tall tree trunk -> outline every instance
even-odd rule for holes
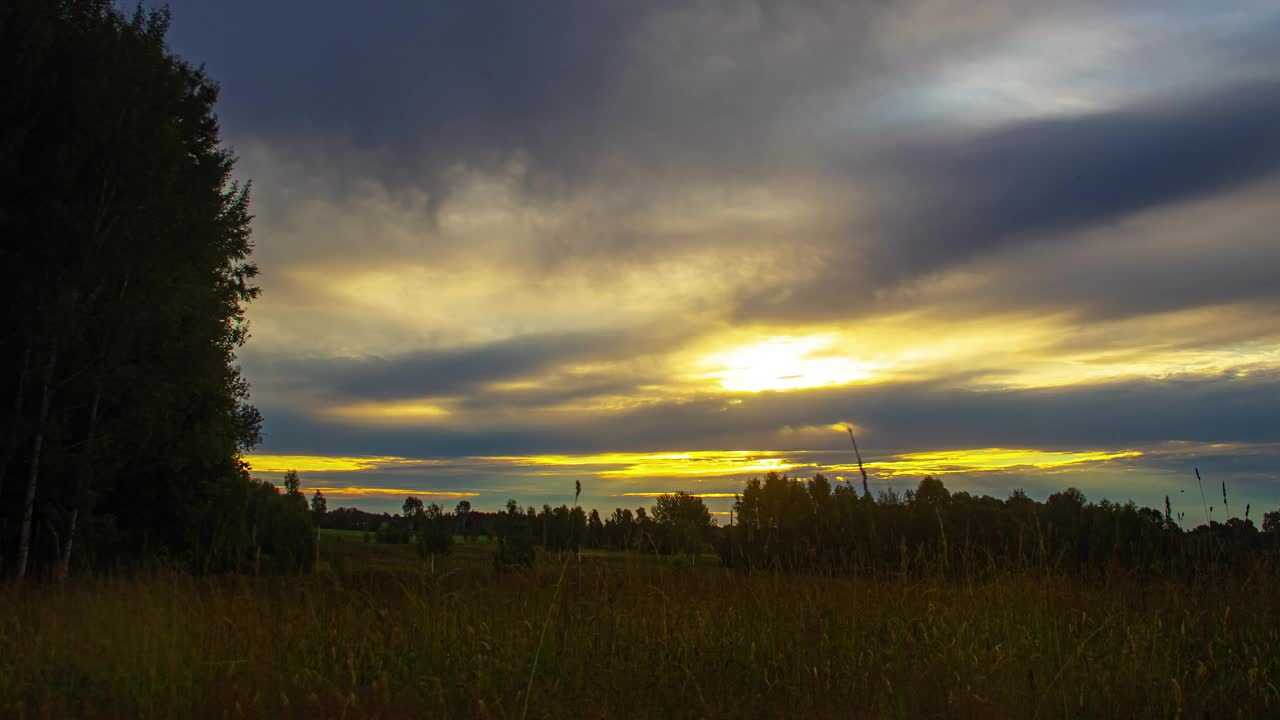
[[[47,518],[44,524],[52,537],[54,547],[54,551],[55,556],[60,556],[61,552],[61,544],[59,535],[56,528]]]
[[[18,426],[21,422],[24,396],[30,361],[30,344],[24,349],[22,365],[19,375],[13,409],[14,425],[10,432],[10,436],[6,441],[3,455],[0,459],[0,497],[3,497],[3,490],[8,464],[15,452],[20,441],[21,434]]]
[[[55,577],[57,582],[62,582],[68,577],[72,547],[75,533],[79,509],[78,504],[72,508],[68,524],[68,530],[67,543],[63,546]]]
[[[254,576],[257,577],[260,573],[261,546],[258,541],[257,530],[257,522],[255,517],[252,527],[251,534],[252,542],[254,546]]]
[[[41,404],[38,416],[23,508],[23,512],[19,535],[19,544],[15,578],[20,583],[25,577],[29,556],[31,531],[38,478],[39,464],[43,445],[45,428],[51,397],[53,376],[56,368],[57,352],[57,341],[50,342],[50,350],[42,381]]]
[[[75,538],[78,516],[82,507],[86,504],[87,500],[90,474],[94,471],[92,467],[96,436],[96,430],[103,384],[100,379],[96,384],[90,410],[85,452],[83,454],[67,530],[66,542],[62,549],[56,577],[59,582],[68,577],[72,550]]]

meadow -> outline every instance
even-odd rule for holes
[[[459,543],[432,576],[411,545],[380,545],[326,531],[316,573],[302,577],[192,576],[159,570],[143,575],[85,577],[0,591],[0,718],[167,718],[540,717],[1260,717],[1280,714],[1280,587],[1270,571],[1178,582],[1135,579],[1122,573],[1088,582],[1031,570],[975,580],[920,574],[880,578],[738,573],[721,568],[714,558],[683,559],[607,551],[585,551],[582,558],[542,555],[534,572],[495,573],[490,543]]]

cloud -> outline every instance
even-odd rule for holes
[[[1274,370],[1244,374],[1194,375],[1029,389],[969,387],[934,381],[822,388],[807,391],[771,392],[725,396],[670,401],[637,410],[563,414],[557,421],[543,414],[533,423],[516,416],[504,424],[483,426],[465,422],[426,429],[411,425],[397,427],[318,419],[281,408],[265,409],[268,446],[273,453],[359,455],[407,457],[692,452],[759,447],[762,454],[801,450],[845,450],[848,436],[837,430],[794,432],[794,428],[825,427],[850,420],[860,428],[859,443],[869,459],[927,449],[990,447],[1036,447],[1048,451],[1087,448],[1139,448],[1173,440],[1203,443],[1267,442],[1279,431],[1269,399],[1280,389],[1280,378]]]
[[[941,476],[952,491],[1001,497],[1018,487],[1039,499],[1070,486],[1084,490],[1092,499],[1133,500],[1155,507],[1168,495],[1175,510],[1198,518],[1203,511],[1191,467],[1199,466],[1215,497],[1224,481],[1237,511],[1257,507],[1259,512],[1273,506],[1277,477],[1271,468],[1280,448],[1273,444],[1167,442],[1136,450],[1112,451],[1092,450],[1048,451],[1031,448],[966,448],[888,456],[866,463],[873,491],[910,489],[925,475]],[[568,503],[575,479],[582,483],[584,506],[607,509],[624,499],[651,499],[681,490],[704,499],[717,512],[725,514],[747,478],[761,476],[767,469],[723,466],[715,474],[669,462],[674,453],[658,453],[645,460],[642,453],[627,457],[597,455],[390,459],[374,470],[326,470],[303,475],[308,490],[319,489],[332,499],[395,510],[405,495],[474,499],[473,508],[500,509],[505,498],[515,496],[532,505]],[[775,454],[784,473],[803,479],[821,471],[836,483],[850,483],[860,493],[858,472],[845,451],[799,451]],[[614,474],[613,468],[649,465],[653,469],[635,477]]]
[[[431,490],[409,487],[384,488],[360,486],[328,486],[311,483],[306,488],[307,492],[318,491],[332,498],[347,499],[357,499],[373,497],[392,497],[397,498],[409,496],[416,496],[432,498],[470,498],[477,497],[479,493],[469,492]]]
[[[636,352],[640,338],[619,333],[596,332],[545,334],[515,337],[473,347],[422,350],[385,357],[330,358],[283,356],[263,358],[262,374],[273,373],[283,377],[305,378],[307,382],[320,383],[336,396],[363,399],[422,397],[466,393],[478,385],[534,375],[563,363],[583,362],[618,350],[617,346],[626,345]]]
[[[1223,90],[1086,114],[1019,121],[971,135],[914,142],[868,154],[854,150],[843,173],[853,202],[843,243],[831,243],[821,273],[800,288],[756,287],[745,290],[737,306],[737,318],[799,320],[826,317],[843,312],[827,295],[828,287],[857,287],[864,297],[1013,246],[1048,247],[1071,242],[1071,232],[1104,227],[1143,212],[1221,195],[1275,176],[1280,169],[1280,150],[1271,139],[1280,120],[1280,81],[1273,78]],[[1196,258],[1180,258],[1189,265],[1205,254],[1202,247]]]
[[[380,468],[392,464],[400,464],[408,461],[404,458],[360,456],[350,457],[300,455],[253,454],[250,468],[257,473],[281,473],[291,470],[302,472],[347,472]]]
[[[1079,116],[1026,121],[967,139],[893,151],[876,168],[890,175],[891,191],[907,199],[907,211],[889,223],[889,233],[935,246],[945,245],[961,255],[1016,238],[1099,224],[1153,207],[1222,192],[1274,174],[1280,167],[1280,151],[1272,140],[1274,127],[1280,120],[1280,82],[1271,80],[1204,95]]]
[[[834,2],[783,4],[727,0],[707,3],[570,1],[534,6],[521,2],[397,3],[377,13],[357,13],[346,3],[330,0],[310,4],[307,12],[243,1],[214,6],[176,1],[171,41],[209,64],[209,70],[226,84],[221,106],[228,132],[290,144],[335,138],[381,153],[380,173],[398,165],[400,178],[428,182],[433,172],[459,164],[505,163],[512,153],[522,153],[563,182],[576,182],[612,148],[636,163],[657,149],[665,161],[687,156],[691,164],[749,154],[785,119],[808,109],[805,100],[852,86],[874,86],[887,75],[974,47],[1053,6],[1045,2],[1015,12],[996,2],[971,8],[964,18],[943,14],[924,1],[882,7]]]
[[[1279,15],[1266,3],[1247,1],[1225,9],[1162,3],[976,3],[961,13],[937,3],[571,2],[392,3],[371,14],[331,0],[297,9],[240,0],[215,5],[176,0],[171,44],[224,84],[219,120],[254,185],[255,238],[265,294],[249,309],[255,336],[241,358],[266,419],[268,469],[319,457],[307,473],[344,472],[344,487],[416,486],[554,500],[563,481],[583,477],[614,482],[704,468],[703,480],[803,461],[839,465],[848,439],[830,425],[853,422],[873,464],[1004,447],[1061,458],[1143,452],[1069,466],[956,464],[948,478],[979,488],[983,471],[1008,484],[1054,471],[1154,487],[1186,460],[1155,451],[1172,443],[1257,445],[1278,430],[1265,400],[1280,387],[1276,223],[1280,91],[1273,58]],[[1264,453],[1229,471],[1264,492]]]
[[[371,17],[353,17],[341,3],[322,3],[290,34],[294,13],[254,5],[259,28],[231,27],[230,12],[177,5],[174,35],[227,81],[223,122],[245,147],[244,170],[260,180],[258,234],[266,292],[253,314],[260,338],[287,338],[361,354],[370,343],[441,344],[441,333],[473,333],[478,324],[535,327],[577,314],[554,296],[571,297],[576,308],[633,303],[684,265],[710,287],[682,278],[666,286],[707,321],[807,323],[864,314],[953,268],[1020,247],[1075,247],[1073,233],[1092,232],[1140,213],[1219,195],[1273,174],[1278,157],[1265,136],[1280,109],[1276,80],[1227,52],[1237,38],[1265,37],[1276,20],[1263,4],[1228,13],[1173,13],[1142,4],[1117,11],[1094,5],[1029,4],[1015,11],[983,4],[965,18],[941,17],[925,2],[878,9],[841,3],[790,5],[718,2],[700,5],[564,3],[534,10],[519,4],[405,5]],[[1199,73],[1191,86],[1164,83],[1161,98],[1102,93],[1086,114],[1033,113],[970,124],[980,97],[928,107],[931,89],[953,81],[956,67],[991,56],[1046,72],[1070,58],[1083,69],[1057,81],[1131,88],[1137,61],[1179,48],[1196,61]],[[218,32],[277,34],[285,45],[264,58],[209,43]],[[1090,262],[1023,267],[1021,278],[1060,266],[1057,288],[1072,288]],[[927,121],[885,123],[883,112],[903,98]],[[1165,263],[1167,279],[1211,258],[1201,249]],[[1202,283],[1197,291],[1227,293],[1241,283]],[[645,308],[650,317],[681,312],[674,302]],[[1180,296],[1155,286],[1141,300]],[[1089,303],[1091,294],[1078,291],[1060,303]],[[1261,263],[1243,263],[1255,288]],[[333,264],[341,262],[349,280],[335,281]],[[833,302],[832,288],[856,289]]]

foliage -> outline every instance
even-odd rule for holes
[[[404,525],[407,529],[407,520],[401,516],[394,516],[388,513],[376,514],[353,508],[340,507],[333,510],[328,510],[325,517],[326,527],[334,529],[349,530],[374,531],[384,522],[393,525]]]
[[[315,490],[310,503],[313,516],[318,528],[321,518],[327,513],[327,500],[319,489]]]
[[[453,527],[452,518],[444,513],[442,507],[434,502],[417,512],[415,523],[418,551],[421,556],[430,560],[433,568],[436,557],[447,554],[453,545]]]
[[[586,515],[580,507],[563,505],[553,508],[548,505],[544,505],[542,512],[537,515],[538,528],[541,535],[543,547],[549,551],[561,554],[580,551],[586,536]]]
[[[501,572],[522,569],[533,569],[536,559],[536,553],[533,532],[534,519],[521,512],[515,500],[509,499],[506,506],[508,510],[498,519],[497,528],[498,550],[494,557],[494,567]]]
[[[316,554],[316,538],[311,514],[304,496],[299,492],[280,493],[276,488],[268,483],[259,483],[263,500],[254,517],[254,528],[260,539],[262,557],[266,561],[260,561],[255,568],[255,572],[294,574],[306,572],[310,570]]]
[[[406,525],[400,524],[395,524],[388,521],[383,521],[376,529],[374,536],[375,543],[384,544],[408,544],[413,538],[414,534]]]
[[[654,520],[661,530],[661,547],[665,552],[687,554],[695,556],[700,553],[714,526],[710,513],[701,498],[684,492],[678,492],[674,494],[664,494],[657,498],[653,514]]]
[[[0,266],[14,271],[0,290],[0,412],[0,564],[8,573],[63,573],[69,567],[121,567],[164,558],[198,572],[242,568],[244,547],[255,545],[253,515],[261,492],[244,475],[239,454],[259,441],[261,417],[248,402],[248,388],[233,360],[248,334],[243,305],[257,295],[251,252],[248,186],[231,180],[235,157],[221,146],[214,108],[218,89],[202,72],[166,52],[167,10],[123,15],[108,0],[14,0],[0,15],[0,224]]]
[[[720,547],[724,564],[744,570],[814,571],[856,573],[944,572],[965,575],[983,575],[1030,567],[1096,577],[1116,569],[1148,575],[1198,572],[1237,565],[1270,548],[1250,521],[1237,518],[1183,532],[1166,512],[1103,500],[1093,504],[1074,487],[1052,495],[1042,504],[1015,490],[1007,500],[949,492],[941,480],[930,476],[902,495],[886,490],[875,503],[844,484],[833,488],[821,474],[806,482],[773,473],[748,482],[734,506],[737,523],[724,534]]]
[[[296,470],[290,469],[284,473],[282,480],[282,484],[287,494],[297,494],[301,492],[301,478]]]
[[[187,538],[190,555],[183,564],[196,572],[232,571],[257,574],[262,572],[293,574],[309,571],[314,561],[316,541],[311,514],[301,493],[282,493],[273,484],[252,480],[246,472],[237,477],[219,480],[209,486],[210,496],[200,512],[196,513]]]

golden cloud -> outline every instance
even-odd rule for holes
[[[894,460],[865,462],[866,469],[877,471],[879,475],[889,478],[916,475],[940,475],[958,473],[993,472],[1017,470],[1052,470],[1084,463],[1101,462],[1142,456],[1143,452],[1136,450],[1106,451],[1098,450],[1062,451],[1046,451],[1035,449],[981,448],[896,455]],[[852,472],[857,470],[857,464],[826,465],[823,470],[835,472]]]
[[[292,469],[304,473],[328,473],[424,468],[464,471],[499,466],[534,474],[555,474],[576,469],[604,479],[659,478],[724,478],[805,469],[836,475],[838,480],[845,474],[858,472],[856,463],[826,464],[807,458],[815,453],[743,450],[644,453],[608,453],[572,455],[480,456],[452,459],[419,459],[390,456],[251,455],[247,458],[252,470],[262,473],[277,473]],[[1048,451],[1037,449],[996,447],[910,453],[864,463],[867,470],[884,479],[912,476],[1027,470],[1050,471],[1083,464],[1135,458],[1145,453],[1138,450],[1092,450]],[[637,491],[622,496],[656,497],[660,491]],[[700,497],[732,497],[733,493],[703,493]]]
[[[388,465],[415,462],[402,457],[380,456],[364,456],[344,457],[301,455],[285,455],[253,454],[245,458],[252,471],[272,473],[293,470],[300,472],[343,472],[371,470]]]
[[[654,498],[675,494],[676,491],[653,491],[649,492],[626,492],[619,495],[622,497],[631,497]],[[718,492],[712,492],[708,493],[685,493],[689,496],[708,499],[717,498],[733,498],[737,497],[738,493]]]
[[[477,492],[429,490],[410,488],[388,488],[366,487],[333,487],[316,486],[307,488],[307,492],[317,490],[326,495],[349,497],[367,497],[390,496],[398,497],[413,496],[448,498],[468,498],[480,496]]]
[[[430,421],[438,420],[450,416],[453,412],[438,402],[423,400],[406,400],[390,402],[371,402],[331,407],[323,411],[327,415],[342,419],[364,421],[372,423],[396,423]]]
[[[594,475],[607,478],[670,476],[725,476],[766,472],[783,472],[803,465],[791,461],[777,451],[697,451],[658,453],[610,453],[575,455],[504,456],[470,458],[474,460],[500,462],[516,466],[595,467]]]

